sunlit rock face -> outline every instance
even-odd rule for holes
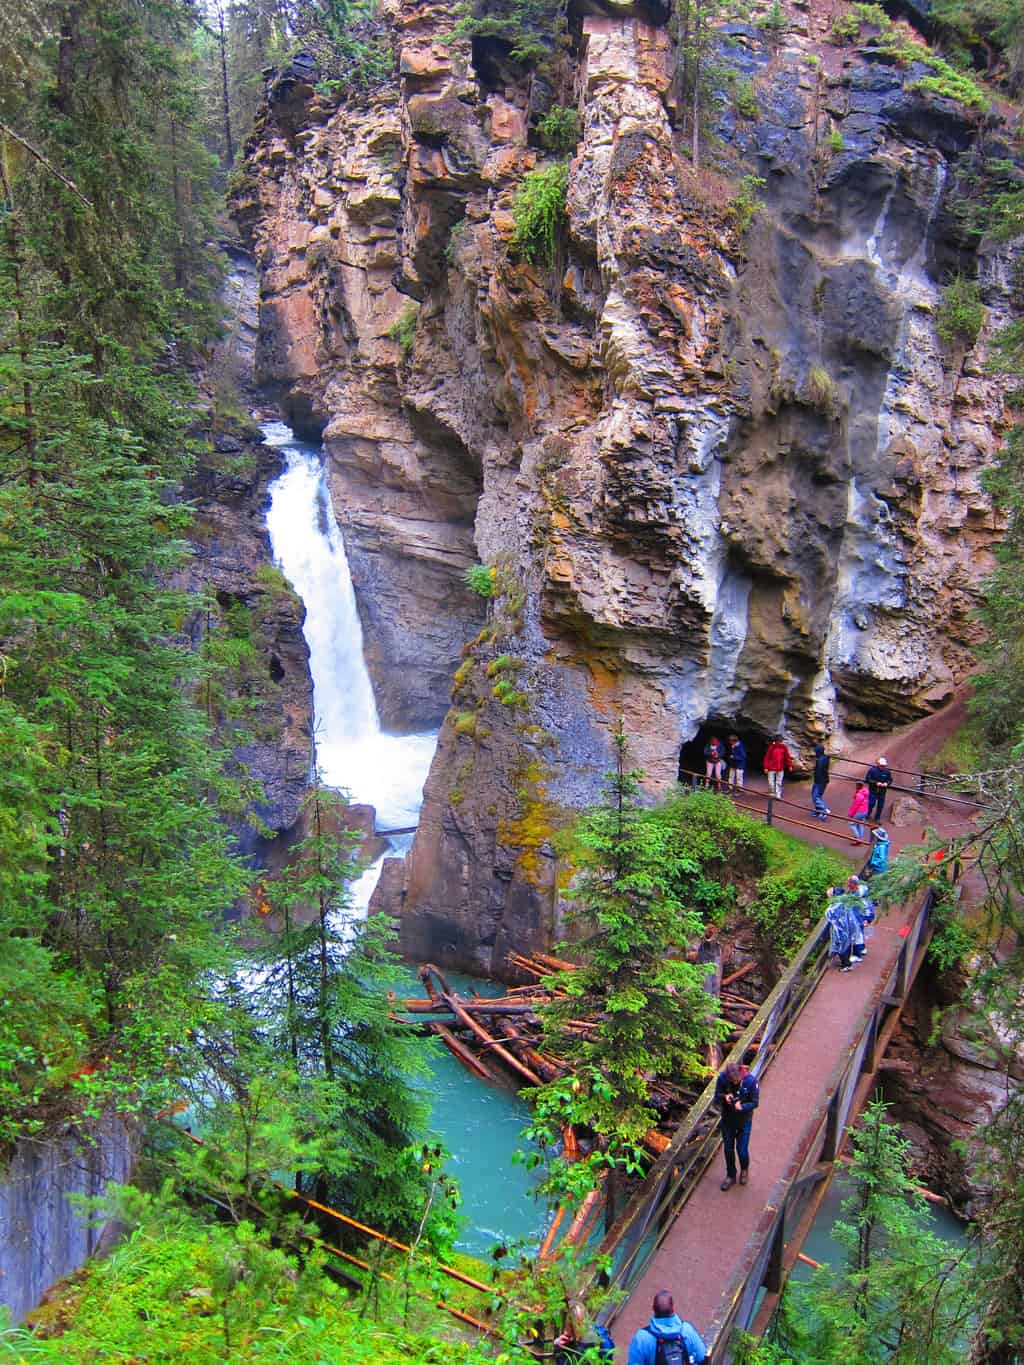
[[[779,729],[802,762],[820,738],[897,724],[941,704],[969,667],[978,632],[972,614],[997,529],[979,477],[1000,439],[1000,383],[984,370],[985,344],[1007,315],[1007,262],[986,254],[978,264],[988,315],[978,346],[950,354],[934,330],[941,282],[974,260],[950,210],[950,187],[978,132],[964,109],[911,88],[918,76],[823,43],[831,17],[811,9],[774,44],[756,26],[728,25],[721,55],[754,87],[756,118],[722,104],[715,143],[695,174],[674,98],[672,44],[657,7],[581,6],[570,14],[571,47],[553,84],[528,80],[494,44],[449,42],[457,5],[390,0],[398,71],[393,87],[339,109],[293,78],[274,86],[234,204],[263,272],[259,364],[298,419],[323,429],[383,720],[409,730],[447,714],[411,859],[384,881],[410,953],[500,972],[508,948],[552,941],[564,868],[550,842],[565,813],[593,799],[610,758],[609,730],[620,715],[652,793],[674,783],[680,751],[706,723],[738,729],[753,752]],[[526,171],[546,163],[536,124],[555,97],[579,109],[581,137],[570,163],[566,234],[553,268],[527,265],[514,250],[513,200]],[[479,559],[497,567],[497,596],[486,606],[463,589],[462,569]],[[734,203],[742,175],[762,178],[750,223]],[[407,355],[390,333],[417,309]]]

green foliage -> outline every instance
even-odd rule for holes
[[[322,78],[317,91],[338,98],[354,89],[364,91],[377,87],[393,78],[396,69],[387,25],[378,0],[283,0],[282,7],[287,16],[288,30],[296,46],[300,46],[314,55]]]
[[[0,1333],[0,1359],[53,1361],[66,1365],[91,1365],[95,1361],[266,1361],[305,1365],[341,1360],[356,1365],[480,1365],[491,1356],[459,1339],[451,1318],[433,1307],[425,1277],[417,1274],[414,1324],[406,1329],[399,1301],[381,1295],[379,1320],[375,1320],[376,1298],[342,1289],[323,1273],[324,1258],[299,1241],[303,1256],[274,1246],[248,1222],[228,1227],[202,1223],[165,1195],[149,1197],[122,1190],[114,1209],[132,1230],[108,1258],[92,1264],[85,1276],[63,1290],[53,1312],[47,1307],[38,1314],[40,1335],[25,1329]]]
[[[562,161],[539,167],[526,173],[515,195],[512,212],[515,221],[514,246],[527,261],[544,266],[553,266],[567,223],[566,203],[569,168],[567,162]]]
[[[388,329],[387,334],[390,339],[398,343],[403,360],[408,359],[412,352],[414,347],[419,315],[419,304],[410,300],[404,306],[398,318]]]
[[[812,851],[791,870],[772,872],[760,879],[750,913],[761,933],[779,955],[785,958],[798,947],[824,912],[829,887],[845,881],[849,873],[848,865],[836,855],[824,850],[817,849]]]
[[[740,233],[745,233],[750,227],[764,205],[759,193],[767,183],[765,178],[752,175],[745,175],[740,180],[738,189],[729,206],[729,211]]]
[[[743,118],[753,120],[759,117],[760,111],[753,81],[748,78],[742,78],[733,82],[732,89],[732,103],[737,114]]]
[[[490,599],[495,596],[497,584],[497,575],[494,567],[482,564],[469,566],[464,572],[463,579],[468,589],[482,598]]]
[[[761,22],[761,27],[771,35],[780,36],[788,30],[789,25],[779,0],[773,0],[767,14]]]
[[[926,45],[909,37],[904,29],[893,22],[881,5],[873,3],[854,4],[851,12],[835,17],[830,34],[831,41],[838,45],[847,45],[859,41],[865,28],[874,30],[873,42],[900,66],[906,68],[917,62],[930,68],[931,74],[917,80],[910,88],[925,91],[954,100],[979,113],[986,113],[992,104],[989,96],[966,70],[957,69]]]
[[[984,324],[986,312],[981,296],[979,282],[957,274],[943,290],[936,316],[936,330],[940,338],[947,347],[969,349],[975,344]]]
[[[574,888],[570,919],[579,936],[573,946],[581,965],[549,979],[564,995],[542,1009],[548,1046],[573,1062],[573,1078],[540,1088],[531,1135],[546,1145],[564,1123],[580,1124],[597,1134],[598,1146],[588,1162],[554,1162],[547,1182],[550,1192],[577,1198],[602,1168],[636,1169],[639,1141],[655,1119],[650,1104],[650,1082],[658,1076],[703,1077],[707,1043],[724,1035],[715,1000],[702,987],[708,968],[685,961],[687,943],[704,931],[698,908],[673,895],[666,876],[657,874],[648,827],[637,804],[639,774],[626,769],[626,739],[620,727],[615,736],[617,767],[608,777],[603,804],[583,817],[575,833],[576,860],[581,872]],[[569,1020],[582,1017],[599,1019],[597,1030],[583,1035],[566,1027]]]
[[[838,154],[845,150],[845,141],[842,132],[838,129],[834,129],[830,132],[828,140],[829,150],[833,153]]]
[[[575,107],[565,107],[555,104],[538,123],[538,130],[543,146],[554,155],[561,157],[569,155],[575,150],[581,134],[579,116]]]
[[[842,1205],[842,1215],[832,1234],[844,1251],[845,1266],[834,1270],[826,1265],[809,1284],[790,1288],[791,1310],[783,1316],[770,1345],[745,1357],[758,1365],[791,1359],[833,1365],[854,1361],[870,1364],[896,1360],[911,1365],[951,1365],[964,1359],[963,1339],[969,1329],[973,1307],[970,1257],[965,1250],[948,1245],[930,1231],[927,1205],[915,1191],[909,1167],[910,1147],[886,1118],[886,1108],[879,1100],[868,1103],[854,1137],[854,1157],[848,1172],[854,1190]]]
[[[228,1165],[185,1149],[176,1166],[188,1188],[203,1188],[203,1178],[212,1178],[218,1203],[235,1206],[280,1170],[293,1170],[296,1186],[356,1217],[389,1231],[409,1233],[419,1222],[426,1185],[408,1154],[426,1115],[408,1079],[425,1071],[419,1039],[391,1019],[387,991],[401,979],[391,947],[394,925],[380,917],[362,918],[352,911],[348,886],[358,871],[353,853],[359,837],[346,830],[345,799],[314,782],[303,815],[307,836],[292,847],[288,868],[265,883],[265,897],[274,916],[273,926],[261,935],[251,930],[252,952],[244,966],[245,1018],[235,1011],[208,1023],[195,1042],[202,1061],[188,1082],[190,1097],[212,1147],[239,1157]],[[449,1233],[443,1218],[431,1232],[442,1241]]]
[[[465,0],[461,17],[452,35],[457,38],[477,38],[497,40],[506,48],[512,60],[527,68],[545,70],[567,42],[566,0]]]

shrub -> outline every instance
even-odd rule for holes
[[[837,16],[833,21],[830,32],[830,40],[834,45],[843,46],[850,44],[856,41],[860,33],[860,23],[854,14],[846,14]]]
[[[834,153],[839,153],[845,150],[845,143],[842,131],[835,129],[830,132],[828,141],[830,151]]]
[[[549,266],[554,263],[566,221],[566,201],[568,181],[568,162],[561,161],[526,173],[512,204],[515,223],[514,245],[528,262]]]
[[[495,596],[496,588],[496,572],[493,567],[482,564],[469,566],[464,572],[463,577],[466,586],[470,591],[483,598],[490,599]]]
[[[525,67],[546,67],[564,44],[567,29],[564,0],[472,0],[472,4],[466,4],[464,13],[453,31],[453,38],[495,38],[507,45],[511,58]]]
[[[789,24],[781,7],[780,0],[772,0],[772,4],[765,18],[761,22],[761,26],[769,35],[780,36],[788,30]]]
[[[824,413],[831,414],[834,409],[836,397],[836,385],[830,374],[823,367],[816,365],[809,370],[807,383],[809,399],[812,405]]]
[[[947,347],[969,349],[975,344],[984,323],[986,310],[981,300],[980,286],[976,280],[971,280],[962,275],[958,275],[943,289],[936,317],[936,330],[941,340]]]
[[[412,301],[408,301],[397,319],[388,330],[387,334],[389,338],[397,342],[400,348],[402,358],[406,359],[411,353],[414,345],[419,313],[419,305]]]
[[[542,144],[556,156],[566,156],[574,150],[580,138],[580,123],[577,109],[556,105],[539,121],[538,130]]]
[[[476,732],[478,719],[476,711],[462,711],[455,714],[453,729],[457,735],[473,737]]]
[[[786,957],[797,947],[824,912],[828,887],[845,881],[849,873],[849,867],[834,854],[819,849],[813,851],[789,873],[771,872],[760,880],[750,914],[762,934],[780,956]]]
[[[738,229],[742,233],[747,231],[763,205],[758,193],[767,183],[765,178],[746,174],[740,181],[738,190],[730,204],[729,211]]]
[[[747,78],[736,81],[733,87],[732,96],[733,105],[737,114],[741,117],[748,119],[757,119],[760,111],[753,82]]]

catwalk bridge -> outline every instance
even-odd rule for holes
[[[677,1310],[700,1330],[716,1362],[730,1359],[730,1342],[737,1329],[759,1334],[765,1328],[830,1181],[849,1127],[869,1091],[930,940],[934,892],[929,890],[918,906],[893,909],[877,923],[864,964],[847,974],[829,970],[829,933],[823,919],[730,1053],[728,1060],[749,1060],[761,1083],[761,1103],[752,1124],[750,1184],[720,1191],[723,1168],[711,1081],[601,1246],[611,1263],[602,1278],[609,1295],[597,1321],[612,1327],[622,1362],[633,1333],[648,1320],[654,1292],[665,1287],[674,1292]]]

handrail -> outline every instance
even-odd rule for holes
[[[719,1140],[718,1115],[712,1112],[717,1077],[711,1079],[648,1174],[601,1245],[599,1255],[612,1259],[612,1268],[599,1276],[602,1287],[627,1292],[640,1279],[717,1149]],[[751,1070],[758,1078],[765,1072],[824,973],[829,957],[829,926],[823,917],[731,1050],[723,1065],[741,1061],[753,1047],[758,1051]],[[614,1298],[595,1315],[601,1325],[616,1314]]]
[[[725,1313],[713,1323],[707,1339],[716,1359],[727,1359],[722,1350],[735,1328],[758,1331],[753,1321],[764,1324],[796,1258],[814,1211],[805,1209],[804,1200],[811,1190],[827,1183],[839,1155],[846,1131],[868,1092],[928,946],[932,930],[932,913],[938,893],[929,887],[884,981],[876,988],[861,1033],[837,1064],[828,1086],[829,1099],[818,1123],[808,1132],[780,1199],[773,1196],[773,1219],[766,1225],[759,1225],[756,1235],[760,1243],[741,1280],[735,1281]],[[761,1287],[768,1289],[768,1298],[762,1303]]]
[[[726,788],[737,800],[738,809],[765,815],[765,823],[772,825],[776,820],[788,823],[802,829],[808,829],[819,833],[824,828],[831,836],[855,845],[864,842],[842,830],[827,826],[821,820],[816,824],[777,812],[777,806],[787,806],[807,813],[807,808],[794,802],[748,787],[738,788]],[[709,779],[704,775],[691,770],[679,768],[680,781],[683,775],[696,780],[693,784],[695,789],[698,781],[710,789],[716,779]],[[755,806],[743,804],[740,798],[746,796],[767,802],[767,808],[762,812]],[[869,826],[875,823],[866,819],[862,823]],[[835,814],[834,819],[848,819]]]

